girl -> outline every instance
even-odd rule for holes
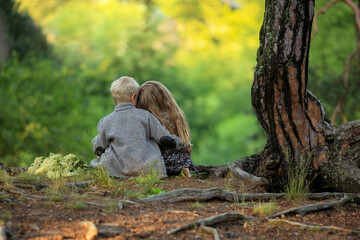
[[[179,137],[183,143],[188,142],[190,145],[190,131],[183,111],[179,107],[169,90],[164,85],[159,82],[153,81],[148,81],[141,85],[141,87],[138,93],[136,107],[146,110],[152,113],[155,117],[159,119],[163,126],[171,133]],[[164,147],[160,146],[161,151],[165,164],[168,175],[174,175],[183,172],[186,176],[191,176],[189,170],[194,173],[198,173],[194,165],[188,152],[182,152]]]

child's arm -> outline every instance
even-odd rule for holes
[[[168,130],[166,130],[157,118],[151,114],[150,115],[149,121],[149,126],[150,138],[154,139],[157,143],[169,148],[170,148],[185,152],[189,150],[189,144],[187,143],[183,144],[180,138],[176,136],[171,134]]]
[[[97,156],[101,156],[102,153],[104,153],[106,148],[108,148],[109,144],[109,143],[106,138],[104,129],[103,128],[102,124],[101,124],[103,119],[101,119],[98,124],[97,131],[98,129],[98,135],[92,140],[93,146],[93,151]]]

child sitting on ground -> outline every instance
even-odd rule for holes
[[[160,152],[159,145],[172,149],[183,151],[190,149],[188,143],[182,142],[180,138],[169,133],[153,115],[147,111],[141,109],[135,108],[135,103],[139,88],[138,83],[131,77],[124,76],[112,82],[110,90],[116,105],[114,111],[100,120],[97,127],[98,135],[92,140],[94,153],[101,157],[91,161],[91,166],[96,167],[103,167],[108,171],[110,176],[121,178],[131,176],[135,176],[148,171],[151,165],[156,169],[160,178],[167,178],[164,162]]]
[[[148,81],[142,85],[139,91],[137,99],[137,107],[143,109],[147,110],[160,120],[162,124],[170,133],[179,137],[183,145],[190,145],[190,131],[186,120],[185,115],[176,102],[169,90],[164,85],[159,82],[153,81]],[[181,152],[164,145],[160,146],[161,152],[164,159],[167,172],[167,174],[172,175],[178,174],[182,172],[187,176],[191,177],[189,170],[194,173],[198,173],[193,163],[189,152]]]

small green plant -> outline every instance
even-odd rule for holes
[[[180,173],[180,174],[175,177],[176,178],[181,178],[185,177],[185,173],[183,172]]]
[[[296,162],[288,153],[286,156],[288,176],[288,184],[285,189],[285,191],[287,194],[288,198],[293,199],[299,199],[304,198],[309,191],[310,185],[314,178],[313,176],[311,180],[312,172],[311,164],[312,162],[312,153],[308,156],[301,156]]]
[[[261,216],[266,216],[270,215],[276,211],[278,210],[278,205],[275,203],[264,203],[266,204],[259,203],[258,205],[253,207],[253,212]]]
[[[151,194],[156,184],[163,182],[158,176],[157,170],[153,168],[153,165],[151,165],[148,172],[144,173],[143,173],[137,177],[133,178],[133,180],[135,183],[139,188],[139,192],[145,196]]]
[[[49,157],[37,157],[31,165],[28,170],[29,173],[39,175],[44,175],[50,179],[58,179],[66,177],[71,177],[80,174],[83,170],[87,168],[87,166],[84,160],[73,154],[69,154],[65,156],[58,154],[50,153]]]
[[[146,197],[154,195],[156,195],[167,192],[167,191],[162,190],[161,188],[157,188],[153,187],[150,192],[150,193],[147,194]]]
[[[82,210],[86,208],[86,203],[79,201],[75,201],[73,202],[69,202],[65,204],[65,207],[76,210]]]

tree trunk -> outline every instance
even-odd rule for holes
[[[312,157],[313,166],[319,174],[320,187],[328,187],[342,191],[360,192],[360,121],[351,122],[338,127],[332,126],[325,116],[324,108],[319,100],[307,89],[308,73],[308,64],[311,30],[314,11],[314,0],[295,1],[291,0],[281,0],[275,1],[267,0],[264,19],[260,34],[260,45],[257,56],[257,62],[252,89],[252,104],[261,125],[267,134],[268,140],[263,152],[237,161],[231,164],[239,166],[244,170],[259,176],[269,178],[273,184],[283,185],[286,180],[287,166],[286,159],[298,160],[305,157]]]

